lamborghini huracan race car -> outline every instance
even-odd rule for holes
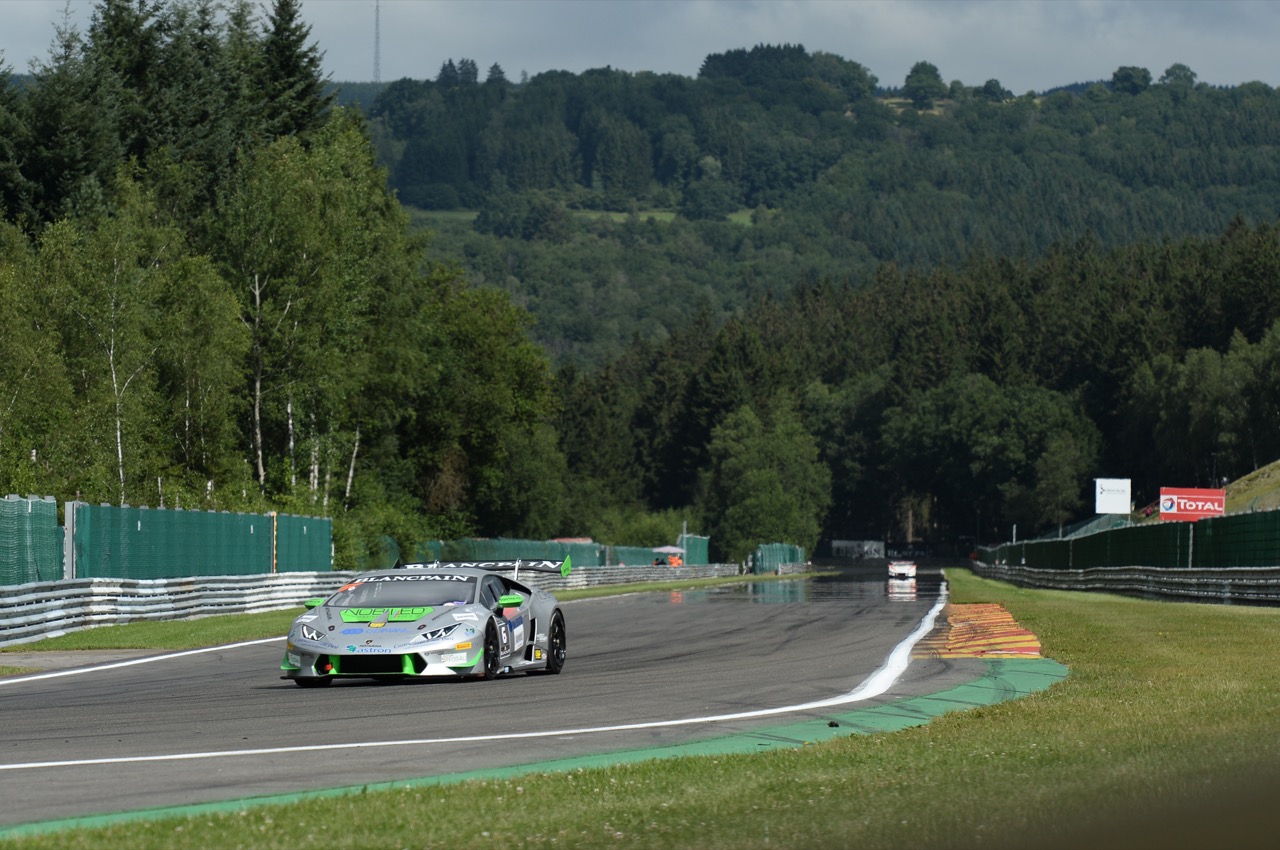
[[[566,656],[565,620],[554,595],[519,581],[521,572],[552,572],[567,576],[571,566],[568,557],[561,563],[549,561],[496,561],[413,564],[359,574],[326,599],[308,600],[307,609],[291,626],[281,670],[300,687],[329,686],[336,678],[479,677],[490,680],[506,672],[561,672]]]

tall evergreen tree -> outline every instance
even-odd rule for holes
[[[73,28],[59,27],[51,56],[48,61],[35,67],[26,103],[32,145],[27,156],[26,173],[35,188],[33,202],[39,220],[50,221],[68,213],[105,214],[107,207],[105,195],[125,154],[121,141],[121,84],[115,69],[103,65],[97,56],[87,51],[81,35]]]
[[[28,151],[32,142],[26,114],[26,103],[13,85],[11,70],[6,66],[0,64],[0,220],[11,222],[29,220],[34,211],[32,204],[34,187],[23,171]]]
[[[274,0],[265,25],[262,46],[262,77],[259,82],[263,116],[269,137],[295,135],[305,138],[322,126],[335,97],[325,92],[327,80],[322,73],[322,53],[316,45],[308,43],[311,28],[301,21],[301,0]]]
[[[167,137],[168,116],[157,110],[160,89],[168,85],[169,80],[161,81],[161,75],[171,71],[162,60],[164,41],[161,20],[164,7],[164,0],[100,0],[93,12],[85,44],[85,60],[102,71],[109,69],[118,84],[116,108],[118,125],[124,156],[145,162],[153,145]]]

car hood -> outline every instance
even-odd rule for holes
[[[480,606],[471,604],[433,607],[378,608],[340,608],[320,607],[299,617],[294,626],[307,624],[317,631],[329,635],[329,640],[369,647],[400,647],[417,639],[419,635],[456,623],[461,623],[467,628],[456,633],[463,638],[475,635],[482,620]]]

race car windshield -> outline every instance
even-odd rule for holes
[[[440,573],[398,576],[377,576],[352,582],[339,589],[327,602],[329,606],[353,608],[428,607],[468,603],[475,597],[476,577]]]

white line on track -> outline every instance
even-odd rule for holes
[[[283,637],[269,638],[164,654],[101,664],[95,666],[0,678],[0,686],[68,676],[119,668],[223,650],[281,641]],[[4,655],[0,655],[1,661]]]
[[[891,651],[884,664],[852,691],[831,698],[793,705],[735,713],[617,725],[543,731],[504,733],[485,735],[299,746],[58,761],[0,764],[0,770],[12,770],[206,759],[242,756],[456,743],[469,743],[581,735],[712,723],[764,717],[839,706],[870,699],[887,691],[908,666],[913,647],[931,630],[947,600],[947,589],[944,583],[937,601],[913,632]],[[89,669],[101,670],[192,654],[212,650],[194,650],[157,657],[109,664]],[[22,678],[27,681],[85,671],[61,671]],[[221,649],[265,643],[280,638],[275,638],[212,648]]]

